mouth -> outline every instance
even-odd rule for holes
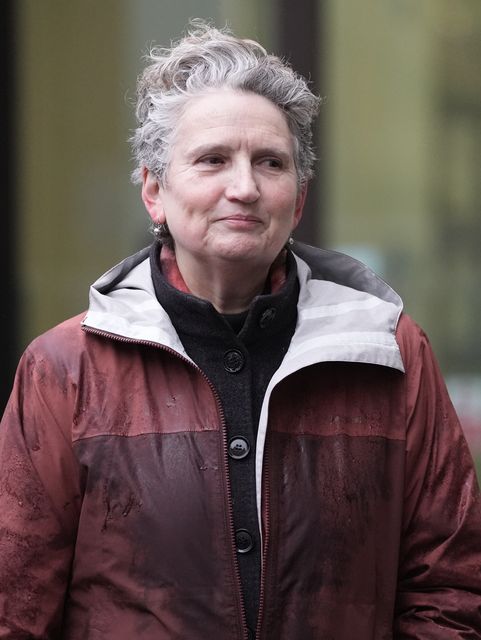
[[[261,224],[261,219],[255,216],[247,214],[231,214],[233,215],[224,216],[219,219],[219,221],[238,225],[250,225]]]

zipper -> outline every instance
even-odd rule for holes
[[[270,494],[269,465],[268,458],[266,454],[267,442],[266,438],[264,456],[264,464],[262,478],[262,483],[264,487],[264,491],[263,504],[261,508],[263,527],[263,544],[261,560],[261,577],[260,581],[261,587],[260,591],[258,617],[256,631],[256,639],[260,639],[262,630],[265,605],[266,578],[267,568],[267,549],[269,544],[270,530]]]
[[[240,572],[235,541],[235,534],[228,458],[227,435],[227,428],[224,411],[218,394],[216,389],[203,370],[190,360],[174,349],[153,341],[130,338],[106,331],[94,328],[87,325],[82,325],[82,329],[87,333],[115,340],[119,342],[151,346],[167,352],[179,358],[200,373],[207,383],[210,388],[217,406],[217,411],[221,422],[221,426],[223,455],[223,466],[225,485],[227,497],[227,512],[230,531],[231,547],[236,585],[237,605],[241,615],[242,625],[243,640],[248,640],[248,635],[245,608],[242,595],[242,588],[240,576]]]

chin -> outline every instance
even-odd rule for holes
[[[259,242],[254,238],[240,238],[226,242],[220,242],[217,246],[213,247],[213,252],[220,258],[241,263],[250,263],[260,265],[261,267],[270,266],[281,250],[283,245],[279,247],[267,245],[263,242]]]

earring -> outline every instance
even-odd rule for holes
[[[285,247],[287,249],[294,244],[294,240],[292,236],[287,240]]]
[[[156,239],[160,240],[170,237],[170,232],[167,223],[154,222],[151,226],[151,230]]]

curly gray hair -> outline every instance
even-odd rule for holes
[[[294,157],[299,184],[305,184],[312,176],[315,157],[312,144],[312,122],[318,111],[320,99],[311,92],[305,79],[299,75],[285,62],[276,56],[268,54],[260,44],[252,40],[237,38],[227,27],[220,30],[200,20],[192,20],[186,36],[169,48],[153,47],[148,57],[152,62],[138,78],[136,115],[138,123],[131,140],[136,167],[132,174],[133,182],[141,182],[143,166],[147,168],[163,182],[169,161],[169,152],[174,139],[177,124],[185,106],[192,97],[201,95],[213,90],[224,88],[258,94],[268,99],[283,111],[294,140]]]

